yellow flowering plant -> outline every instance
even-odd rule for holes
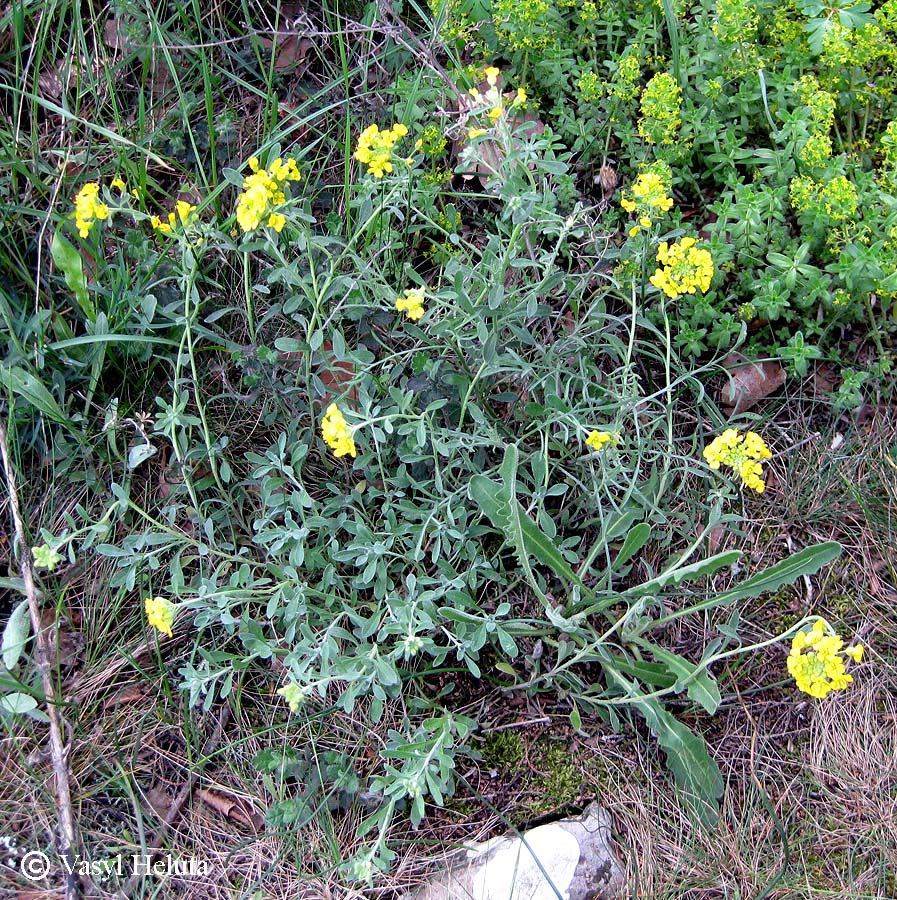
[[[196,220],[195,214],[197,207],[184,200],[177,200],[175,206],[175,210],[168,212],[166,219],[162,219],[158,216],[152,216],[150,221],[153,228],[162,234],[171,235],[178,228],[186,230],[192,226]]]
[[[763,478],[762,461],[770,459],[772,455],[768,447],[761,437],[751,430],[743,434],[738,429],[730,428],[714,439],[703,451],[703,456],[713,470],[719,470],[722,465],[729,467],[740,477],[744,485],[758,493],[762,493],[765,489]]]
[[[95,223],[107,220],[110,215],[110,207],[99,199],[100,185],[96,182],[89,182],[82,186],[75,197],[74,206],[74,212],[75,224],[79,234],[83,239],[88,237]]]
[[[634,236],[642,229],[650,229],[657,219],[673,207],[673,199],[669,196],[671,173],[667,166],[664,172],[658,165],[639,174],[632,186],[621,192],[620,206],[637,220],[637,225],[632,226],[629,231],[630,236]]]
[[[691,237],[684,237],[671,245],[666,241],[662,242],[658,249],[656,258],[660,265],[649,279],[650,283],[661,290],[672,300],[686,294],[709,291],[714,274],[713,258],[708,250],[698,247],[695,239]]]
[[[242,190],[238,198],[235,211],[238,224],[244,233],[250,233],[264,225],[280,234],[286,223],[286,217],[280,208],[287,202],[287,184],[301,181],[301,175],[295,160],[278,157],[266,168],[261,168],[257,157],[251,157],[248,162],[251,173],[243,178]]]
[[[323,439],[333,452],[334,456],[338,458],[348,455],[354,458],[357,452],[351,430],[337,404],[332,402],[328,407],[321,422],[321,431]]]
[[[585,443],[592,451],[599,452],[607,446],[618,446],[620,442],[620,436],[618,432],[592,430],[585,439]]]
[[[830,692],[844,689],[854,681],[853,676],[847,672],[846,663],[848,659],[857,664],[863,659],[864,647],[858,644],[844,647],[844,642],[823,618],[815,621],[811,628],[797,631],[793,638],[787,661],[788,672],[794,678],[797,688],[815,698],[824,699]]]
[[[149,625],[169,637],[173,636],[172,628],[178,607],[165,598],[160,596],[158,597],[145,597],[144,604],[145,611]]]
[[[421,288],[405,289],[403,296],[395,298],[395,307],[397,311],[402,312],[412,321],[416,321],[422,318],[425,313],[424,305],[425,295],[425,290]]]
[[[353,158],[367,167],[367,173],[375,178],[382,178],[387,174],[392,173],[394,169],[393,163],[396,158],[394,149],[400,140],[408,134],[408,127],[402,123],[396,123],[390,128],[381,131],[376,124],[369,125],[360,134]]]

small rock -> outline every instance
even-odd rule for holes
[[[622,895],[624,873],[610,845],[611,829],[610,816],[596,803],[592,803],[581,817],[542,825],[523,833],[522,837],[499,837],[484,843],[469,846],[465,857],[452,864],[448,870],[434,875],[431,881],[411,895],[411,900],[559,900],[609,900]]]

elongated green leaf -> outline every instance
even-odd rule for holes
[[[637,596],[649,593],[655,593],[668,587],[677,585],[687,580],[692,581],[711,574],[728,565],[732,565],[741,558],[741,551],[734,550],[720,553],[705,559],[659,575],[649,581],[631,588],[627,593]]]
[[[91,322],[95,320],[96,310],[90,298],[86,278],[84,274],[82,257],[78,250],[56,231],[51,244],[51,255],[55,265],[59,268],[83,313]]]
[[[29,615],[28,600],[24,599],[14,608],[7,621],[0,643],[0,656],[6,669],[11,671],[17,665],[31,632],[31,623]]]
[[[540,588],[531,567],[530,557],[549,567],[557,576],[579,587],[590,600],[593,595],[565,560],[555,544],[527,515],[512,493],[510,483],[516,476],[516,447],[508,447],[501,471],[506,483],[499,484],[482,475],[473,476],[469,484],[469,495],[483,510],[496,528],[501,530],[509,546],[514,549],[529,583],[544,604],[548,602]]]
[[[646,544],[650,537],[652,529],[648,523],[640,523],[632,528],[627,535],[625,540],[614,562],[615,567],[621,566],[633,556]]]
[[[63,411],[54,398],[39,380],[22,368],[0,363],[0,380],[10,392],[19,396],[44,414],[62,424],[70,425]]]
[[[673,774],[679,790],[702,822],[710,828],[717,823],[719,816],[718,802],[723,793],[724,783],[719,768],[709,754],[705,741],[676,719],[656,699],[644,699],[634,701],[665,753],[667,766]]]
[[[24,580],[21,578],[8,577],[2,576],[0,579],[0,589],[11,590],[22,594],[26,594]]]
[[[663,689],[672,687],[676,683],[676,678],[664,664],[641,660],[635,660],[613,654],[612,663],[619,671],[637,679],[655,688]]]
[[[640,513],[632,511],[627,511],[622,513],[618,516],[610,520],[604,533],[601,539],[604,542],[611,542],[629,531],[636,519],[640,517]]]
[[[697,666],[684,658],[664,648],[639,639],[639,644],[651,652],[656,659],[663,663],[675,679],[674,689],[678,691],[686,689],[690,699],[701,706],[709,713],[715,713],[721,702],[721,696],[717,685],[706,670],[702,670],[696,674]]]
[[[842,551],[842,545],[837,542],[827,542],[809,547],[751,577],[734,588],[721,594],[718,599],[720,603],[730,603],[736,600],[757,597],[766,592],[774,591],[785,585],[792,583],[801,577],[815,573],[838,557]]]

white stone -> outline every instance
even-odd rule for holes
[[[559,900],[569,900],[569,890],[580,856],[580,847],[576,838],[555,823],[534,828],[526,834],[525,841],[501,838],[484,846],[476,856],[486,855],[485,861],[473,874],[473,900]]]

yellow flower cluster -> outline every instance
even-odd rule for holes
[[[714,439],[703,451],[703,455],[712,469],[718,470],[722,464],[729,466],[740,476],[745,485],[758,493],[765,491],[765,483],[762,479],[763,472],[761,462],[772,457],[771,452],[761,437],[750,430],[742,436],[738,430],[729,428]]]
[[[586,445],[596,452],[601,450],[607,445],[617,446],[620,441],[620,436],[617,432],[613,432],[592,430],[587,437],[585,441]]]
[[[151,598],[147,597],[144,602],[145,610],[150,625],[170,637],[172,636],[172,628],[177,608],[174,604],[162,597]]]
[[[395,301],[395,307],[397,311],[405,313],[409,319],[415,321],[420,319],[425,315],[424,305],[425,291],[421,288],[404,290],[404,297],[397,297]]]
[[[500,36],[501,43],[505,44],[513,50],[524,51],[541,51],[556,40],[557,20],[553,3],[548,0],[496,0],[492,5],[492,17]]]
[[[666,73],[658,73],[650,79],[643,90],[640,102],[641,118],[638,124],[639,135],[648,143],[668,145],[673,143],[681,121],[680,115],[682,99],[682,91],[673,76]]]
[[[171,234],[179,223],[185,228],[193,224],[195,218],[194,214],[197,207],[182,200],[176,201],[176,212],[168,212],[167,221],[162,220],[157,216],[151,217],[151,224],[153,228],[164,234]]]
[[[283,160],[279,157],[273,161],[267,169],[259,168],[259,160],[253,156],[248,162],[252,173],[244,178],[241,193],[237,202],[236,213],[237,221],[243,232],[248,233],[258,228],[264,220],[265,224],[279,233],[286,223],[286,216],[274,210],[287,200],[284,188],[288,182],[301,180],[301,176],[294,159]]]
[[[668,185],[663,177],[657,171],[646,171],[639,175],[629,191],[623,190],[621,197],[621,205],[625,211],[636,216],[638,220],[638,225],[631,228],[629,232],[630,236],[637,234],[640,226],[646,229],[651,227],[655,217],[670,210],[673,205],[673,199],[667,195]]]
[[[704,293],[709,289],[714,273],[713,259],[709,251],[697,247],[695,238],[685,237],[678,242],[671,245],[665,241],[660,244],[656,259],[661,265],[649,279],[652,284],[662,290],[669,297],[674,299],[684,294],[694,294],[699,290]]]
[[[485,68],[484,73],[487,84],[487,89],[485,93],[475,88],[469,89],[469,94],[477,106],[485,109],[491,125],[496,124],[508,108],[513,110],[525,105],[529,96],[523,88],[518,88],[516,94],[508,106],[505,105],[505,99],[497,84],[501,73],[497,67],[491,66]],[[472,140],[487,133],[486,129],[478,127],[473,127],[468,130],[468,139]]]
[[[109,217],[110,211],[107,205],[99,201],[99,183],[91,182],[84,185],[77,194],[75,200],[75,224],[80,236],[84,238],[88,237],[94,222],[105,220]]]
[[[32,548],[34,566],[38,568],[44,568],[52,572],[58,564],[64,560],[64,557],[60,554],[56,548],[45,543]]]
[[[356,454],[356,448],[351,431],[336,403],[331,403],[328,407],[321,423],[322,436],[326,444],[333,450],[334,456],[338,458],[348,454],[354,458]]]
[[[278,690],[277,694],[283,697],[292,712],[296,713],[309,694],[309,688],[300,685],[292,681]]]
[[[820,699],[826,697],[830,691],[846,688],[854,679],[846,671],[845,658],[850,658],[859,663],[862,658],[864,648],[860,645],[850,646],[842,650],[845,642],[820,619],[816,621],[810,631],[800,631],[794,636],[787,662],[788,672],[794,677],[797,687],[803,692]]]
[[[400,139],[408,133],[407,127],[401,123],[396,123],[392,128],[380,131],[377,125],[373,124],[364,129],[359,138],[358,144],[353,158],[368,167],[368,174],[381,179],[385,174],[393,172],[392,157],[393,149]]]

